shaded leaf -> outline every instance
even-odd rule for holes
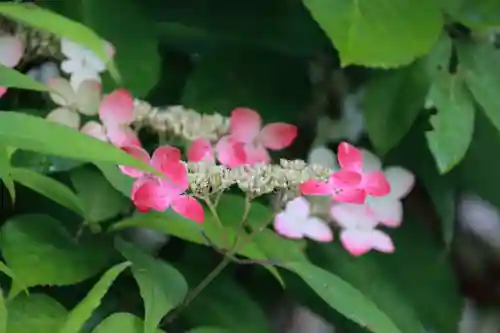
[[[128,313],[114,313],[102,321],[92,332],[93,333],[143,333],[144,331],[143,325],[144,326],[143,322],[140,318]],[[154,333],[166,333],[162,330],[158,329]]]
[[[90,223],[98,223],[113,218],[125,210],[129,204],[129,200],[111,186],[109,182],[103,176],[100,172],[87,166],[83,166],[72,170],[70,173],[71,182],[76,190],[78,196],[85,208],[85,215]]]
[[[8,317],[7,308],[5,302],[4,296],[3,295],[3,291],[1,291],[0,294],[0,332],[7,332],[7,323]]]
[[[59,221],[45,215],[31,214],[27,215],[18,215],[11,218],[0,228],[2,252],[8,265],[17,277],[21,278],[26,287],[38,285],[68,285],[75,284],[95,275],[108,264],[113,254],[108,243],[104,240],[94,235],[91,240],[81,239],[77,244]]]
[[[474,1],[458,0],[449,0],[445,1],[447,12],[452,16],[453,20],[461,23],[472,29],[485,29],[498,27],[500,24],[500,3],[495,0],[478,0]]]
[[[435,159],[437,165],[441,173],[446,173],[463,159],[472,140],[474,125],[474,117],[475,111],[474,102],[462,79],[459,74],[453,75],[446,72],[441,75],[434,78],[429,97],[438,110],[436,115],[431,116],[430,121],[433,127],[432,131],[426,133],[429,147]]]
[[[34,293],[29,296],[25,295],[20,295],[8,302],[7,307],[8,314],[7,327],[7,333],[13,333],[40,332],[58,332],[64,322],[67,315],[67,311],[62,305],[52,298],[42,293]]]
[[[63,206],[80,215],[85,217],[85,212],[82,201],[65,185],[57,180],[36,172],[21,168],[12,168],[12,176],[15,181],[39,193]]]
[[[418,62],[407,67],[396,70],[387,71],[375,76],[368,84],[366,88],[366,93],[364,101],[364,116],[369,136],[377,151],[381,154],[385,154],[397,144],[410,129],[419,112],[423,107],[429,87],[429,83],[422,62]]]
[[[198,327],[186,332],[189,333],[230,333],[231,331],[224,329],[216,327]]]
[[[95,309],[99,307],[103,298],[115,280],[126,268],[130,266],[130,262],[124,262],[114,266],[105,272],[97,283],[93,287],[88,294],[70,313],[59,333],[79,333],[87,320],[90,318]]]
[[[496,50],[490,43],[482,43],[462,42],[457,44],[458,53],[460,64],[464,74],[467,85],[477,101],[482,107],[488,117],[498,130],[500,130],[500,114],[498,111],[500,108],[500,99],[498,99],[498,91],[500,91],[500,50]]]
[[[154,333],[163,316],[181,304],[188,292],[188,286],[182,274],[176,269],[166,262],[155,259],[132,244],[125,241],[118,237],[115,243],[117,248],[127,260],[132,262],[132,272],[139,286],[140,292],[144,303],[145,313],[144,333]]]
[[[0,139],[3,144],[22,149],[53,155],[94,162],[106,162],[118,164],[135,166],[141,169],[155,173],[159,173],[149,166],[110,144],[94,138],[90,136],[62,125],[50,122],[44,119],[16,112],[12,112],[0,111]]]
[[[336,0],[302,0],[313,17],[323,29],[339,52],[343,66],[356,64],[374,67],[395,67],[409,64],[418,57],[426,54],[437,40],[441,32],[443,21],[438,2],[432,0],[414,1],[386,0],[376,2],[366,1]]]
[[[111,164],[107,163],[94,163],[113,187],[127,197],[130,197],[132,187],[134,179],[130,177],[123,174],[116,165]]]

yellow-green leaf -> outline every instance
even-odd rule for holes
[[[48,90],[48,87],[35,80],[29,76],[22,73],[14,69],[10,68],[0,65],[0,86],[31,90],[44,92]]]

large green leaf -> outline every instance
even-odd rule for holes
[[[106,52],[102,38],[93,31],[80,23],[73,21],[65,17],[48,10],[32,4],[10,3],[0,3],[0,13],[8,17],[39,29],[45,30],[58,36],[64,37],[69,39],[92,50],[100,59],[107,60],[109,57]]]
[[[8,316],[6,332],[11,333],[42,332],[58,332],[64,322],[67,315],[67,311],[62,305],[52,298],[44,294],[38,293],[34,293],[29,296],[23,294],[8,302],[7,306]]]
[[[71,311],[59,333],[79,333],[86,322],[91,316],[95,309],[99,307],[103,298],[113,283],[117,278],[126,268],[130,266],[130,262],[124,262],[114,266],[104,273],[100,279],[93,287],[85,298]]]
[[[0,228],[2,252],[8,265],[26,286],[45,285],[71,285],[82,281],[96,274],[109,263],[113,253],[108,243],[96,235],[90,240],[81,238],[78,243],[74,240],[60,222],[48,216],[34,214],[30,215],[18,215],[11,218]]]
[[[417,62],[407,67],[395,70],[387,71],[375,76],[368,84],[366,88],[366,93],[364,101],[364,116],[369,136],[373,144],[379,153],[384,154],[394,147],[404,136],[410,129],[419,112],[423,107],[429,87],[428,79],[423,62]]]
[[[116,6],[116,0],[71,0],[72,6],[77,5],[80,11],[78,19],[84,24],[98,33],[115,46],[116,54],[114,58],[123,80],[122,84],[137,97],[145,97],[155,85],[159,79],[160,59],[158,52],[158,39],[155,24],[145,13],[137,0],[120,0],[120,7]],[[105,79],[105,86],[111,87],[112,82]]]
[[[500,25],[500,3],[495,0],[478,0],[474,1],[460,0],[447,0],[444,2],[448,13],[450,14],[453,20],[461,23],[473,29],[482,29],[495,28]]]
[[[134,179],[128,176],[123,174],[116,165],[111,164],[107,163],[94,163],[99,169],[103,175],[115,189],[122,193],[125,197],[130,197],[132,187]]]
[[[10,87],[29,90],[41,91],[43,92],[48,90],[48,87],[40,83],[29,76],[21,73],[19,71],[0,65],[0,86],[6,87]],[[0,12],[1,10],[1,3],[0,5]]]
[[[432,237],[422,226],[422,221],[407,219],[400,228],[391,233],[396,247],[396,252],[390,255],[386,255],[378,253],[370,253],[355,259],[337,244],[311,246],[311,259],[349,283],[376,305],[378,309],[386,314],[402,333],[422,332],[422,328],[431,331],[447,333],[456,333],[459,320],[461,315],[462,301],[453,269],[447,258],[445,249],[436,245]],[[429,298],[434,300],[429,304]],[[413,244],[420,244],[416,248]]]
[[[498,99],[498,92],[500,89],[500,50],[495,49],[490,43],[485,43],[462,42],[457,44],[459,60],[464,72],[467,85],[476,99],[483,108],[491,122],[500,130],[500,112],[497,111],[500,109],[500,99]]]
[[[293,120],[299,111],[303,111],[310,99],[310,88],[306,64],[269,52],[242,49],[236,51],[216,52],[202,56],[187,81],[182,99],[184,105],[203,113],[211,113],[215,111],[224,115],[229,115],[234,108],[242,106],[252,108],[259,112],[266,122]]]
[[[314,18],[323,29],[332,41],[335,47],[339,50],[341,61],[344,66],[354,64],[376,67],[395,67],[409,64],[418,57],[425,55],[437,40],[441,32],[443,21],[438,2],[431,0],[414,1],[409,0],[358,1],[346,0],[303,0]]]
[[[0,179],[3,183],[7,189],[13,202],[15,202],[15,187],[14,180],[12,176],[12,171],[10,157],[11,157],[7,146],[0,146]]]
[[[7,327],[8,315],[7,308],[5,303],[5,299],[3,293],[3,291],[1,291],[0,294],[0,332],[7,332]]]
[[[117,248],[127,260],[132,261],[132,272],[139,286],[140,292],[144,303],[145,313],[144,333],[155,333],[157,327],[163,317],[169,312],[179,305],[184,299],[188,291],[188,285],[181,273],[165,261],[158,260],[145,253],[130,243],[124,241],[118,237],[115,244]]]
[[[149,166],[110,144],[94,138],[65,126],[47,121],[44,119],[16,112],[12,112],[0,111],[0,140],[2,144],[31,151],[81,160],[95,162],[106,162],[118,164],[135,166],[142,169],[156,173],[158,172]]]
[[[85,213],[84,207],[82,201],[64,184],[54,179],[39,173],[27,169],[19,168],[11,168],[12,176],[15,181],[39,193],[63,206],[84,217]]]
[[[431,116],[430,121],[434,129],[426,134],[430,150],[433,154],[437,165],[441,173],[446,173],[463,159],[472,140],[474,125],[474,120],[475,108],[473,99],[466,87],[460,74],[451,74],[444,72],[440,75],[435,77],[431,89],[429,97],[432,102],[438,110],[436,115]]]
[[[129,313],[114,313],[102,321],[92,332],[93,333],[144,333],[143,322],[140,318],[133,315]],[[166,333],[162,330],[158,329],[154,333]]]
[[[99,171],[89,166],[82,166],[70,172],[71,181],[77,193],[77,195],[85,208],[85,215],[89,223],[95,223],[104,221],[115,217],[125,210],[129,205],[129,200],[111,186],[109,182],[103,176]]]

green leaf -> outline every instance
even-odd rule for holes
[[[115,280],[126,268],[130,266],[130,262],[124,262],[114,266],[105,272],[97,283],[93,287],[88,294],[70,313],[59,333],[79,333],[86,322],[91,316],[94,310],[100,305],[103,298]]]
[[[252,299],[251,295],[236,282],[229,273],[222,272],[193,299],[187,308],[182,310],[181,314],[181,318],[189,323],[190,326],[214,326],[224,328],[231,332],[246,333],[251,333],[255,332],[264,333],[269,333],[273,331],[264,312],[257,302]],[[193,261],[189,260],[190,266],[186,265],[187,261],[183,262],[182,267],[179,268],[186,278],[189,284],[192,288],[198,284],[204,277],[208,275],[211,269],[205,262],[201,262],[202,258],[198,256]]]
[[[0,332],[7,332],[7,323],[8,315],[4,297],[3,295],[3,291],[1,291],[0,294]]]
[[[126,242],[120,238],[117,238],[115,243],[117,248],[126,259],[132,262],[132,272],[139,286],[140,292],[144,303],[145,315],[144,333],[154,333],[163,316],[181,304],[188,292],[188,285],[181,273],[165,261],[155,259],[148,254],[142,251],[130,243]]]
[[[92,332],[93,333],[143,333],[143,322],[140,318],[128,313],[114,313],[102,321]],[[154,333],[165,333],[165,331],[158,329]]]
[[[91,239],[80,239],[78,243],[73,239],[59,221],[45,215],[30,214],[28,215],[18,215],[11,218],[0,228],[2,252],[8,265],[27,287],[38,285],[68,285],[75,284],[95,275],[108,264],[113,254],[109,244],[95,234]]]
[[[0,86],[16,88],[30,90],[39,91],[43,92],[48,91],[48,87],[33,79],[27,75],[23,74],[17,70],[0,65]],[[0,13],[1,9],[2,4],[0,4]]]
[[[9,150],[8,152],[8,147],[4,146],[0,146],[0,178],[7,189],[13,202],[15,202],[15,187],[14,180],[12,176],[10,157]]]
[[[482,29],[495,28],[500,25],[500,3],[495,0],[478,0],[474,1],[460,0],[448,0],[445,2],[447,11],[452,17],[454,21],[459,22],[473,29]]]
[[[42,293],[34,293],[29,296],[25,295],[20,295],[7,303],[8,318],[7,323],[7,328],[6,332],[11,333],[42,332],[58,332],[64,322],[67,315],[67,311],[62,305],[52,298]]]
[[[434,46],[427,56],[423,60],[426,66],[430,77],[432,78],[436,75],[442,75],[443,72],[447,72],[450,66],[450,62],[452,57],[453,45],[451,38],[445,33],[443,33],[438,42]]]
[[[436,76],[432,85],[429,97],[432,102],[438,110],[436,115],[431,116],[430,121],[433,127],[432,131],[426,133],[429,147],[435,159],[437,165],[441,173],[446,173],[455,166],[463,159],[472,140],[474,125],[474,120],[475,108],[473,99],[466,87],[460,74],[455,75],[443,72],[441,76]]]
[[[366,1],[338,0],[302,0],[313,17],[324,30],[340,54],[341,62],[343,66],[356,64],[373,67],[395,67],[409,64],[417,58],[426,54],[437,40],[441,32],[443,21],[438,2],[431,0],[416,1],[386,0],[376,2]]]
[[[36,172],[21,168],[11,168],[12,176],[15,181],[41,194],[59,204],[67,208],[83,217],[86,215],[82,201],[64,184],[52,178]]]
[[[70,178],[79,198],[85,207],[85,215],[90,223],[98,223],[115,217],[125,210],[129,205],[129,200],[115,190],[99,171],[88,166],[83,166],[70,171]]]
[[[0,13],[14,20],[19,21],[35,28],[45,30],[58,36],[66,38],[88,48],[94,52],[96,56],[105,61],[109,58],[106,52],[102,38],[93,31],[85,26],[55,13],[32,4],[10,3],[0,3]]]
[[[154,169],[112,145],[65,126],[47,121],[41,118],[15,112],[10,112],[0,111],[0,140],[2,144],[31,151],[81,160],[95,162],[107,162],[117,164],[134,166],[151,172],[158,173]],[[0,7],[5,4],[0,4]]]
[[[303,111],[310,100],[310,86],[306,64],[297,60],[291,59],[269,52],[241,49],[235,51],[216,52],[205,55],[198,61],[194,70],[189,77],[185,87],[182,99],[182,104],[201,113],[210,113],[217,112],[227,116],[234,108],[243,106],[255,109],[261,115],[265,122],[282,121],[289,121],[294,119],[300,111]]]
[[[381,154],[385,154],[397,144],[404,136],[408,132],[420,111],[423,107],[429,87],[428,79],[422,62],[418,62],[407,67],[396,70],[387,71],[375,76],[368,84],[366,88],[366,93],[364,101],[364,116],[369,136],[377,151]]]
[[[461,67],[465,75],[465,79],[468,87],[477,101],[482,107],[490,120],[499,131],[500,129],[500,114],[498,111],[500,108],[500,99],[498,99],[498,91],[500,91],[500,50],[496,50],[490,43],[482,43],[462,42],[457,44],[458,54]]]
[[[122,85],[132,92],[135,97],[145,97],[158,81],[160,68],[160,57],[158,51],[158,40],[155,23],[144,13],[141,5],[136,0],[120,0],[120,5],[118,9],[115,0],[79,0],[80,18],[81,22],[101,35],[115,47],[116,53],[114,58],[123,80]],[[106,82],[106,76],[103,83],[111,88],[110,81]]]
[[[112,164],[106,163],[94,163],[113,187],[127,197],[130,197],[132,187],[134,180],[133,178],[125,175],[121,172],[117,166]]]
[[[375,333],[414,333],[421,332],[416,326],[414,329],[402,330],[397,327],[395,322],[372,301],[364,293],[337,276],[327,271],[308,263],[295,263],[286,265],[286,267],[297,274],[326,302],[337,311],[353,321]]]
[[[370,253],[354,259],[338,244],[331,244],[324,246],[310,244],[310,257],[322,267],[350,284],[375,304],[377,308],[388,316],[400,332],[409,333],[418,333],[424,330],[447,333],[457,333],[462,308],[462,299],[460,295],[454,271],[449,262],[444,248],[436,245],[433,238],[423,226],[423,221],[406,219],[401,227],[390,233],[396,247],[396,252],[390,255],[386,255],[378,253]],[[429,303],[429,299],[435,300]],[[337,290],[341,288],[331,288]]]
[[[198,327],[186,332],[189,333],[230,333],[231,331],[224,329],[216,327]]]

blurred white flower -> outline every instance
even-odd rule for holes
[[[48,84],[48,83],[52,78],[60,76],[60,72],[58,67],[55,62],[48,61],[38,66],[33,68],[29,70],[26,74],[36,80],[44,84]]]

